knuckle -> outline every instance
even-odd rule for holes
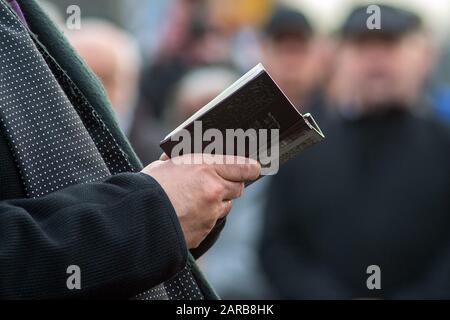
[[[233,185],[231,191],[232,196],[233,200],[235,198],[239,198],[241,194],[242,190],[241,185],[241,183],[237,183]]]
[[[210,185],[210,188],[208,188],[209,200],[213,201],[217,201],[221,200],[221,198],[224,192],[224,187],[217,183]]]

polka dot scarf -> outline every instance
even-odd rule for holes
[[[132,167],[111,134],[98,115],[76,86],[40,44],[34,40],[27,28],[3,1],[0,1],[0,124],[9,142],[24,184],[27,196],[31,198],[38,198],[68,186],[81,183],[97,182],[115,174],[132,171]],[[202,294],[189,268],[189,266],[170,281],[136,297],[139,300],[179,299],[183,300],[202,299]]]

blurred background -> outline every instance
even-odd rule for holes
[[[159,159],[159,140],[259,62],[263,63],[291,100],[303,112],[314,112],[330,133],[348,131],[327,118],[325,110],[331,105],[346,115],[371,113],[359,111],[391,104],[422,105],[417,113],[444,123],[450,121],[450,0],[363,1],[349,0],[47,0],[42,4],[104,84],[117,114],[119,123],[145,164]],[[435,167],[447,180],[419,176],[415,182],[404,178],[397,169],[393,172],[393,184],[402,179],[412,184],[435,185],[436,191],[429,197],[435,206],[412,203],[420,218],[410,224],[422,224],[423,215],[431,210],[439,213],[438,218],[429,218],[442,229],[426,224],[428,230],[394,229],[390,217],[378,217],[379,228],[391,227],[391,232],[405,235],[405,243],[424,243],[429,246],[420,250],[431,254],[419,254],[408,245],[397,247],[393,250],[372,251],[373,263],[352,246],[361,239],[348,239],[349,243],[334,247],[337,238],[355,231],[344,222],[340,234],[333,235],[322,229],[308,229],[304,227],[319,224],[320,215],[312,222],[306,213],[309,209],[292,202],[292,208],[282,209],[289,199],[268,196],[282,183],[266,178],[249,188],[245,196],[236,203],[222,238],[200,263],[216,290],[224,299],[307,298],[363,298],[372,294],[364,291],[366,273],[363,266],[379,262],[396,281],[387,280],[387,289],[380,297],[403,297],[412,292],[429,296],[442,294],[433,291],[434,283],[449,282],[450,276],[446,273],[435,279],[425,271],[434,266],[439,270],[450,270],[445,262],[434,262],[441,258],[448,262],[445,243],[450,232],[447,214],[450,182],[446,165],[432,160],[419,165]],[[364,31],[353,29],[349,15],[358,5],[387,4],[416,15],[421,23],[402,11],[386,14],[393,29],[384,34],[366,37]],[[388,190],[395,198],[375,192],[366,201],[381,200],[386,212],[394,214],[407,208],[395,201],[415,194],[397,185]],[[355,187],[356,192],[370,185],[377,189],[387,188],[367,173],[374,168],[365,167],[366,162],[354,164],[360,175],[355,178],[340,167],[342,175],[336,179],[364,181],[367,185]],[[362,267],[355,279],[339,268],[352,271],[355,265],[347,266],[331,257],[327,250],[358,257],[356,264]],[[67,6],[76,4],[81,8],[82,26],[81,30],[67,30]],[[370,248],[384,242],[373,242],[380,229],[363,230],[367,225],[357,226]],[[398,260],[400,252],[404,261],[420,264],[404,277],[399,276],[406,268]],[[324,205],[323,210],[345,210],[338,202],[324,196],[322,202],[329,202],[330,209]],[[431,141],[447,141],[432,129],[425,125],[426,135]],[[331,141],[337,145],[345,144],[353,152],[361,147],[346,141]],[[292,219],[287,211],[300,215],[304,214],[304,220]],[[432,151],[440,152],[449,145],[433,145]],[[336,157],[335,162],[321,166],[356,160]],[[282,182],[296,190],[296,179]],[[387,164],[381,160],[373,166],[384,170]],[[310,234],[314,230],[315,234],[298,240],[294,234]],[[273,215],[291,222],[284,227]],[[312,193],[307,201],[322,201]],[[432,233],[440,234],[436,239],[429,240]],[[368,213],[362,203],[358,210]],[[287,237],[277,247],[276,242],[283,237]],[[402,167],[408,171],[408,163],[402,162]],[[435,158],[448,159],[439,153]],[[325,234],[317,240],[317,232]],[[399,146],[404,146],[406,141],[399,141]],[[366,131],[353,134],[364,136]],[[386,237],[394,241],[400,240],[395,237]],[[328,250],[321,249],[325,242]],[[429,152],[424,148],[416,152]]]

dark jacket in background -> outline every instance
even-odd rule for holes
[[[264,269],[279,297],[290,299],[404,298],[450,298],[450,130],[436,120],[401,112],[392,112],[386,115],[354,121],[345,120],[335,114],[322,115],[318,120],[327,138],[324,143],[316,146],[282,168],[278,176],[274,177],[268,196],[263,242],[261,246],[261,257]],[[381,267],[381,290],[368,291],[366,283],[369,276],[366,272],[371,264]]]

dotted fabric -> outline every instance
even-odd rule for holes
[[[26,31],[8,9],[2,6],[1,11],[0,48],[0,59],[1,63],[0,76],[0,90],[1,118],[17,159],[20,164],[21,173],[24,177],[27,196],[33,198],[40,197],[73,184],[98,181],[112,175],[99,153],[91,137],[85,128],[80,118],[70,102]]]
[[[95,111],[70,79],[39,43],[35,42],[27,29],[4,2],[0,1],[0,124],[6,134],[23,180],[27,196],[31,198],[38,198],[73,184],[96,182],[118,173],[133,171],[127,158]],[[202,294],[190,270],[186,268],[173,279],[135,298],[138,299],[155,300],[164,299],[203,299]]]
[[[186,267],[183,271],[178,274],[175,278],[165,283],[165,288],[167,293],[171,300],[203,300],[203,296],[188,267]]]
[[[40,44],[36,42],[37,46],[57,80],[75,109],[85,126],[112,175],[115,175],[120,173],[134,171],[133,167],[128,160],[127,156],[120,148],[113,136],[103,122],[100,117],[90,104],[83,94],[56,62]]]
[[[170,280],[165,282],[163,287],[160,286],[141,294],[136,297],[136,300],[203,300],[204,297],[193,276],[188,266],[184,270],[178,273],[177,276]]]

